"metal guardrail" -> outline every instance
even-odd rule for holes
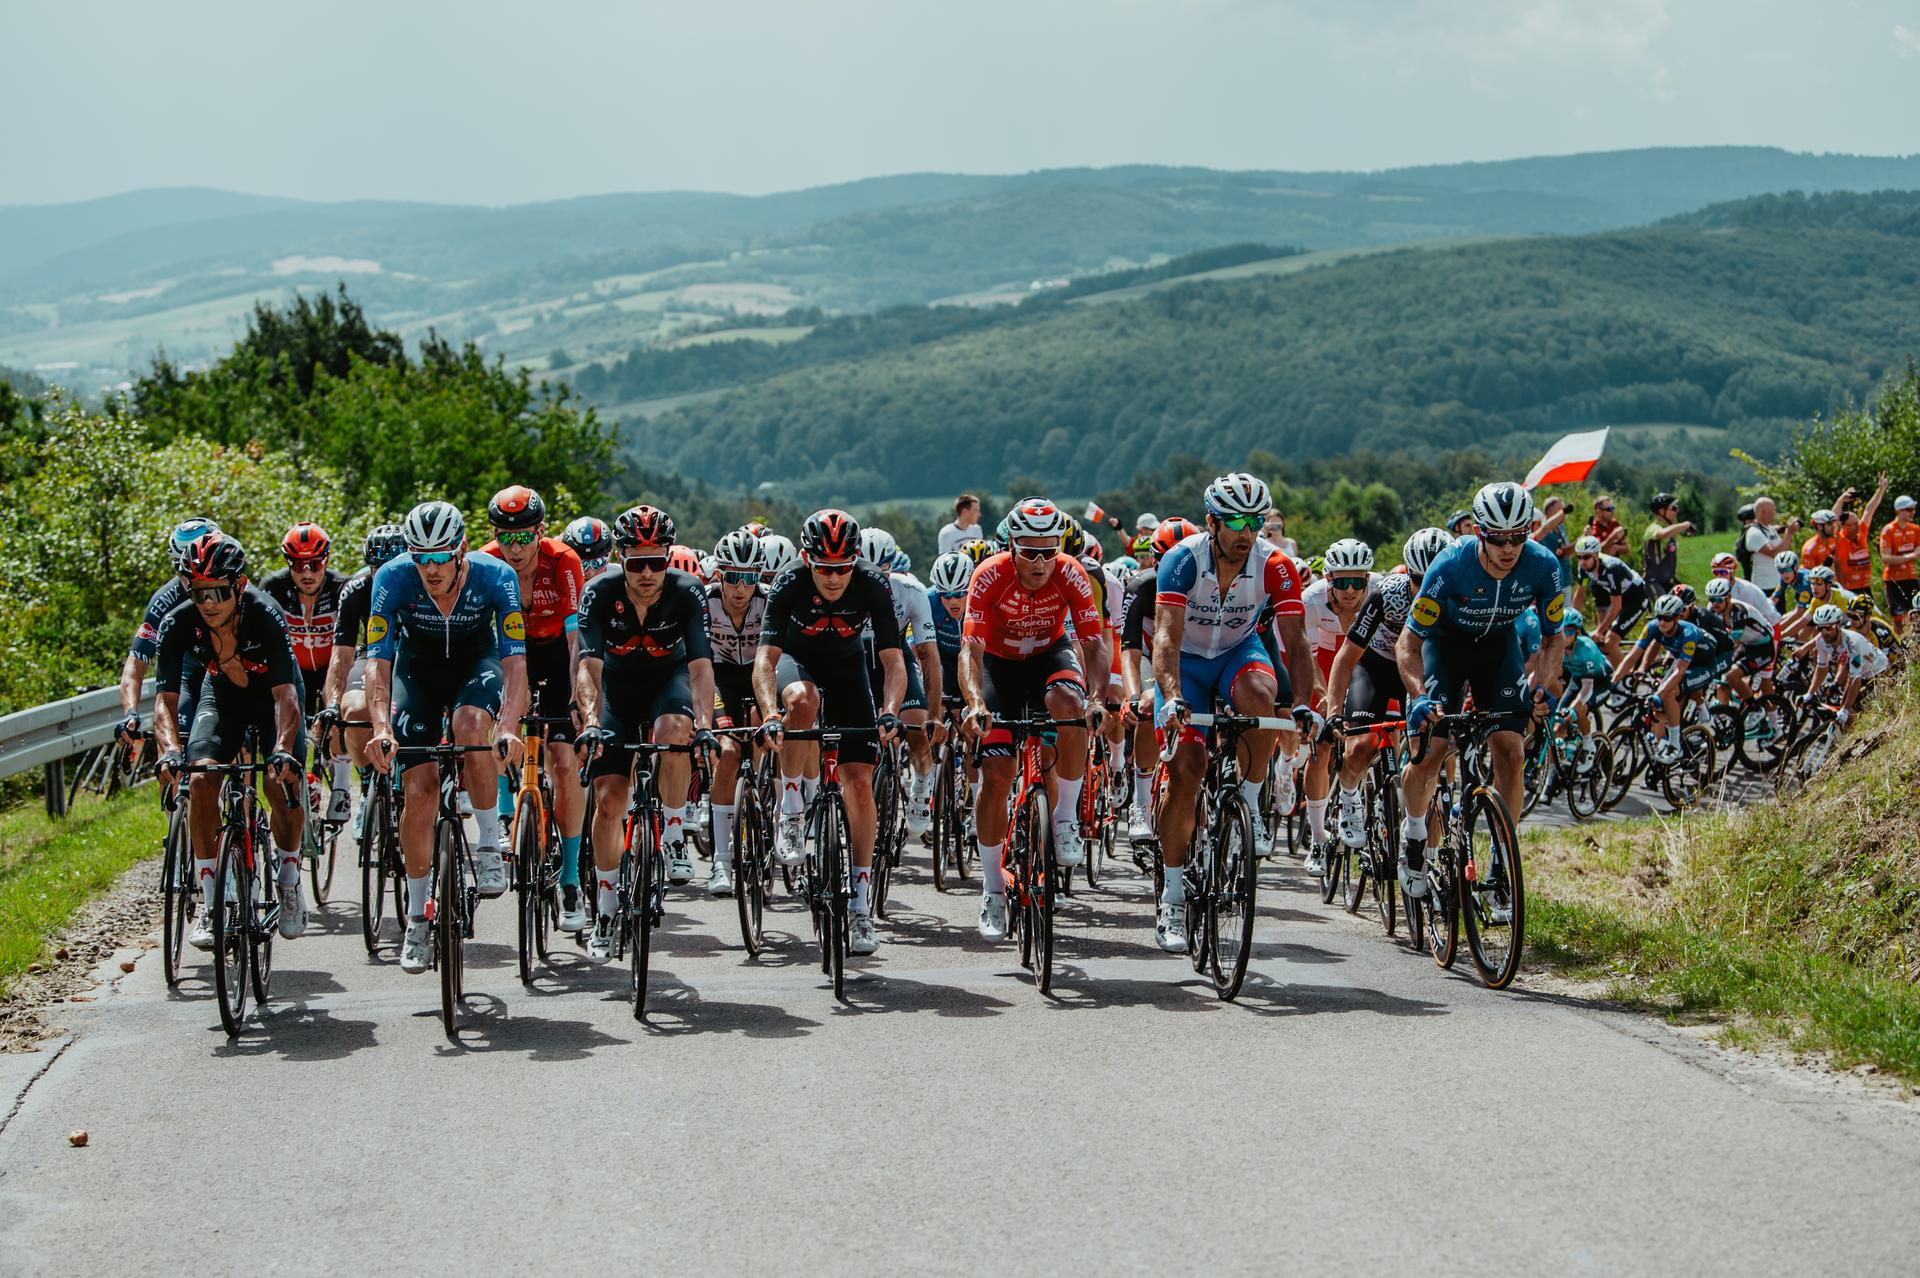
[[[54,801],[56,791],[64,795],[62,767],[66,759],[111,743],[115,727],[123,717],[117,687],[107,687],[56,702],[0,717],[0,780],[37,767],[47,767],[49,810],[58,813],[65,806]],[[153,708],[155,680],[149,678],[143,686],[141,704],[142,719],[150,719]]]

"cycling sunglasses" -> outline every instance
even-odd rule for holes
[[[1032,561],[1042,561],[1054,558],[1059,552],[1052,548],[1035,548],[1016,545],[1012,548],[1016,557]]]
[[[234,596],[235,588],[232,584],[219,586],[199,587],[190,588],[189,593],[193,602],[198,605],[226,602]]]
[[[855,565],[854,560],[836,563],[824,563],[814,562],[810,564],[813,570],[824,575],[834,577],[850,574],[853,570]]]
[[[459,552],[452,550],[433,552],[413,552],[411,556],[414,562],[419,565],[430,566],[445,565],[455,560]]]
[[[495,538],[501,546],[522,546],[534,543],[538,535],[537,530],[529,529],[516,531],[505,531],[495,530]]]
[[[1344,576],[1330,578],[1330,587],[1334,589],[1347,590],[1357,590],[1365,588],[1368,583],[1367,577],[1354,577]]]
[[[747,570],[745,571],[723,571],[719,574],[724,584],[737,585],[758,584],[761,579],[760,572]]]
[[[1247,531],[1263,528],[1265,516],[1250,514],[1230,517],[1215,517],[1225,528],[1236,531]]]
[[[1519,546],[1525,543],[1530,537],[1525,533],[1512,533],[1510,534],[1482,534],[1482,541],[1488,545],[1496,547],[1509,548]]]
[[[670,557],[663,555],[629,555],[622,558],[623,568],[629,572],[639,572],[657,573],[666,571]]]
[[[945,601],[949,601],[964,600],[969,593],[965,590],[945,592],[938,592],[938,597]]]
[[[311,559],[292,559],[288,561],[290,569],[297,572],[305,572],[323,570],[329,561],[325,558],[313,558]]]

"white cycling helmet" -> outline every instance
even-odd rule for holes
[[[402,538],[409,553],[433,552],[459,549],[465,543],[465,518],[454,505],[446,501],[434,500],[415,505],[402,522]]]
[[[1707,583],[1705,589],[1705,597],[1709,603],[1717,603],[1730,599],[1732,594],[1732,579],[1717,577]]]
[[[1427,527],[1417,531],[1406,540],[1403,547],[1403,560],[1410,573],[1416,576],[1423,576],[1437,557],[1455,544],[1455,539],[1443,529],[1436,527]]]
[[[774,532],[761,539],[764,561],[762,568],[764,573],[776,576],[799,562],[799,554],[792,540]]]
[[[902,574],[910,574],[912,566],[911,556],[906,551],[896,549],[893,561],[892,571]]]
[[[1206,489],[1203,496],[1203,505],[1208,514],[1221,518],[1228,518],[1251,515],[1263,516],[1273,507],[1268,484],[1251,474],[1237,472],[1217,477]]]
[[[1116,572],[1130,575],[1139,571],[1140,567],[1138,560],[1131,555],[1122,555],[1113,560],[1110,565]]]
[[[1343,538],[1332,543],[1325,552],[1324,564],[1328,577],[1344,572],[1371,572],[1374,562],[1373,550],[1364,542],[1354,538]]]
[[[883,571],[890,571],[898,551],[897,542],[890,532],[880,528],[866,527],[861,530],[859,538],[859,555]]]
[[[930,586],[935,591],[944,594],[959,594],[968,588],[974,567],[973,561],[957,551],[940,555],[934,563],[930,575]]]
[[[760,571],[765,565],[765,555],[762,541],[745,527],[724,535],[715,546],[712,557],[714,564],[723,571]]]
[[[1723,568],[1731,570],[1737,569],[1738,563],[1737,556],[1730,552],[1723,551],[1715,554],[1710,562],[1710,570],[1717,572]]]
[[[1472,515],[1479,532],[1504,533],[1530,530],[1535,517],[1535,508],[1530,495],[1524,487],[1511,481],[1497,481],[1483,486],[1476,495],[1472,504]]]
[[[1777,569],[1781,574],[1793,573],[1799,566],[1799,555],[1793,550],[1783,550],[1775,555],[1774,560]]]
[[[1816,526],[1838,523],[1838,517],[1837,513],[1830,509],[1823,508],[1812,512],[1811,521]]]
[[[1592,535],[1583,535],[1576,540],[1574,549],[1577,556],[1602,554],[1602,543],[1599,538]]]
[[[1811,621],[1817,627],[1821,627],[1844,624],[1845,618],[1843,611],[1836,605],[1831,603],[1821,605],[1813,610]]]
[[[1029,497],[1016,504],[1002,523],[1009,542],[1023,538],[1060,538],[1066,531],[1066,518],[1053,502],[1043,497]]]
[[[1808,571],[1809,580],[1823,581],[1831,584],[1837,580],[1837,574],[1831,566],[1823,564],[1812,568]]]
[[[1664,619],[1669,618],[1678,618],[1684,609],[1684,602],[1680,596],[1672,594],[1660,596],[1654,603],[1653,611],[1656,617]]]

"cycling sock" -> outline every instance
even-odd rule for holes
[[[488,807],[478,807],[473,814],[477,829],[477,837],[476,848],[493,848],[497,850],[500,846],[500,815],[495,809]]]
[[[818,791],[820,782],[818,776],[802,777],[801,788],[803,799],[803,811],[805,804],[810,804]]]
[[[916,800],[923,803],[930,799],[934,788],[935,774],[930,765],[925,772],[915,769],[914,774],[913,795]]]
[[[1003,862],[1004,843],[988,844],[982,842],[979,848],[983,887],[984,892],[1003,896],[1005,892],[1005,880]]]
[[[561,838],[561,862],[559,880],[562,886],[578,887],[580,882],[578,854],[582,843],[582,836],[563,836]]]
[[[1185,898],[1184,867],[1163,865],[1163,885],[1160,902],[1164,905],[1175,905],[1184,904]]]
[[[332,786],[337,789],[344,790],[348,789],[351,778],[351,764],[346,756],[335,756],[331,762],[331,768]]]
[[[430,876],[424,875],[416,877],[409,876],[407,883],[407,898],[409,919],[413,921],[424,921],[428,902],[429,892]]]
[[[514,807],[514,791],[512,783],[506,775],[500,775],[497,783],[498,795],[497,808],[501,822],[511,822]]]
[[[1261,806],[1260,793],[1263,787],[1264,781],[1242,780],[1240,784],[1241,793],[1250,810],[1258,819],[1261,812]]]
[[[273,858],[278,871],[278,883],[280,887],[286,888],[298,885],[301,868],[299,852],[286,850],[274,845],[273,850]]]
[[[203,908],[212,908],[215,882],[216,861],[212,859],[202,860],[196,858],[194,862],[195,882],[198,886]]]
[[[602,870],[596,868],[597,896],[597,914],[610,918],[616,914],[618,903],[617,881],[619,872],[616,867]]]
[[[1324,799],[1306,799],[1305,807],[1311,838],[1317,842],[1325,837],[1325,817],[1328,801]]]
[[[1134,769],[1134,800],[1136,812],[1144,814],[1150,809],[1151,802],[1152,770]]]
[[[1416,814],[1409,811],[1403,820],[1402,839],[1424,843],[1427,836],[1427,816],[1424,812]]]
[[[851,909],[854,914],[870,914],[870,892],[872,877],[872,866],[853,866],[852,875],[852,896]]]
[[[781,790],[780,811],[782,815],[800,815],[805,812],[806,798],[802,778],[783,775],[781,779]]]
[[[1084,779],[1084,777],[1070,780],[1063,778],[1058,779],[1058,808],[1054,815],[1056,823],[1069,819],[1077,820],[1079,801]]]
[[[1668,743],[1677,749],[1680,747],[1681,729],[1676,726],[1669,726],[1666,731],[1666,738]]]
[[[675,807],[663,807],[661,839],[663,848],[685,843],[685,805]]]
[[[712,805],[713,827],[713,858],[716,866],[726,866],[731,864],[733,853],[731,843],[736,805],[715,803]]]

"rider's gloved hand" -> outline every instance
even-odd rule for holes
[[[140,736],[141,721],[138,712],[133,712],[126,715],[116,727],[116,740],[124,744],[130,744]]]
[[[178,750],[172,750],[160,756],[156,763],[156,768],[162,780],[170,781],[178,774],[184,766],[185,762],[183,753]]]
[[[891,740],[899,735],[901,724],[901,720],[897,715],[889,713],[882,713],[877,717],[876,724],[883,740]]]
[[[779,746],[784,736],[785,728],[783,716],[776,714],[765,719],[759,727],[759,737],[762,743],[771,747]]]
[[[1317,741],[1326,725],[1326,720],[1305,703],[1294,706],[1292,713],[1296,728],[1308,741]]]
[[[701,728],[695,732],[692,743],[694,750],[709,759],[718,754],[720,747],[720,740],[711,729]]]
[[[606,746],[609,734],[602,728],[596,725],[584,728],[576,733],[574,741],[576,753],[584,759],[592,759]]]
[[[1439,712],[1439,703],[1433,698],[1424,694],[1414,699],[1408,709],[1406,719],[1409,732],[1417,734],[1429,719]]]
[[[1188,726],[1191,716],[1191,709],[1182,698],[1172,698],[1165,702],[1162,715],[1162,726],[1177,724],[1182,727]]]

